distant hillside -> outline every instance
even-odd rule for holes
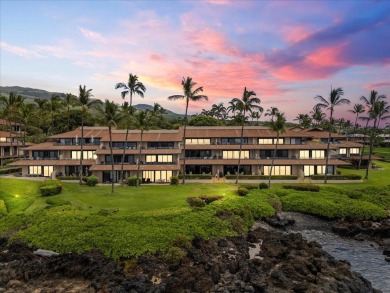
[[[60,96],[61,97],[65,97],[64,93],[53,92],[49,92],[44,90],[38,89],[29,88],[25,87],[13,86],[7,87],[9,86],[0,86],[0,93],[3,94],[8,94],[12,92],[16,93],[26,98],[35,99],[35,98],[44,99],[48,99],[52,96],[50,95],[56,94]]]
[[[164,108],[166,110],[166,114],[165,112],[164,117],[169,119],[172,118],[184,117],[184,115],[173,112]],[[146,104],[138,104],[133,106],[137,109],[146,110],[152,110],[153,108],[153,106]]]

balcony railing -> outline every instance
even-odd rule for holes
[[[59,160],[59,157],[30,157],[29,160]]]

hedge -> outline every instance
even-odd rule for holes
[[[310,184],[300,183],[302,184],[287,185],[283,185],[283,188],[286,189],[291,189],[301,191],[308,191],[317,192],[321,189],[320,188],[318,185]]]
[[[344,175],[328,175],[327,178],[329,180],[361,180],[362,178],[362,176],[357,174],[348,174]],[[325,176],[323,175],[312,175],[311,178],[313,180],[324,180]]]
[[[268,180],[269,178],[269,176],[263,175],[239,175],[239,179],[256,180]],[[271,176],[271,180],[297,180],[298,178],[297,176],[293,175],[279,175],[277,176]],[[235,175],[225,175],[225,178],[228,179],[235,179],[238,177]]]
[[[212,177],[212,175],[210,174],[186,174],[185,177],[185,179],[200,179],[204,180],[211,179]],[[179,179],[183,179],[183,175],[181,174],[177,177],[179,177]]]
[[[45,180],[43,183],[42,187],[40,189],[41,195],[44,196],[48,196],[60,194],[63,186],[60,180]]]
[[[0,169],[0,175],[3,174],[7,174],[11,173],[22,172],[22,168],[20,167],[8,167]]]
[[[0,200],[0,216],[6,215],[8,212],[5,202],[2,200]]]
[[[127,185],[130,186],[136,186],[137,181],[137,177],[133,176],[134,177],[129,177],[127,180]],[[138,185],[141,185],[141,181],[142,181],[140,177],[138,180]]]

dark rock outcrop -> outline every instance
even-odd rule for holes
[[[56,292],[215,292],[381,292],[372,288],[370,283],[358,274],[351,271],[348,263],[338,261],[322,250],[318,243],[305,241],[300,234],[284,234],[259,228],[250,232],[247,238],[231,237],[211,241],[196,239],[180,264],[169,264],[158,256],[145,255],[136,260],[124,260],[116,261],[103,256],[98,253],[88,253],[83,255],[69,254],[47,257],[36,256],[29,248],[22,245],[7,246],[6,241],[0,241],[0,292]],[[248,249],[256,245],[250,243],[261,243],[258,256],[250,258]]]

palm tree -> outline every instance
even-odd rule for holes
[[[151,111],[151,115],[156,122],[158,122],[159,119],[161,121],[163,118],[163,114],[165,114],[166,110],[158,103],[154,103],[153,108]]]
[[[268,109],[267,110],[265,114],[265,116],[270,116],[272,121],[273,119],[279,111],[277,107],[271,107]]]
[[[365,130],[364,128],[363,146],[360,158],[359,160],[358,169],[360,169],[365,147],[366,139],[366,134],[368,127],[369,123],[372,119],[371,111],[375,103],[382,100],[386,98],[386,96],[384,95],[378,95],[378,92],[374,90],[373,89],[370,93],[370,97],[368,98],[364,96],[363,96],[359,99],[364,103],[367,108],[367,112],[368,116],[362,119],[366,121]]]
[[[50,119],[50,124],[47,135],[53,134],[52,133],[54,127],[54,124],[55,112],[58,111],[58,110],[61,105],[61,100],[58,94],[52,94],[49,100],[49,106],[51,121]]]
[[[316,105],[317,106],[314,106],[312,111],[309,113],[312,114],[312,118],[316,123],[315,125],[317,126],[323,123],[324,120],[326,115],[322,112],[321,108]]]
[[[330,123],[328,140],[327,145],[326,161],[325,166],[325,171],[324,184],[328,183],[327,182],[328,165],[330,153],[330,147],[332,127],[334,122],[333,119],[334,108],[341,105],[348,104],[351,102],[347,99],[341,97],[344,95],[344,91],[340,86],[339,88],[331,89],[331,91],[328,99],[326,99],[318,94],[315,98],[315,99],[321,101],[316,105],[320,108],[325,108],[330,111],[330,116],[329,121]]]
[[[151,118],[150,111],[146,110],[141,110],[143,111],[137,111],[134,116],[134,126],[138,129],[140,130],[140,143],[138,147],[139,151],[137,163],[137,174],[136,187],[140,186],[139,185],[140,164],[141,158],[142,147],[143,141],[143,135],[145,130],[146,132],[149,128],[151,123]]]
[[[82,184],[83,167],[82,163],[83,159],[83,154],[84,134],[84,120],[85,116],[89,110],[90,109],[97,106],[102,104],[103,103],[99,100],[93,100],[90,98],[94,95],[91,94],[92,89],[87,90],[85,84],[82,88],[81,84],[79,87],[79,94],[78,101],[81,106],[81,136],[80,145],[81,149],[80,158],[80,168],[79,172],[80,178],[80,184]]]
[[[45,127],[45,122],[49,119],[47,110],[48,110],[48,100],[46,100],[37,98],[33,100],[37,105],[37,117],[36,117],[38,121],[37,124],[39,128],[43,130],[45,128],[47,131],[49,127]]]
[[[203,87],[199,87],[195,89],[193,89],[196,85],[197,83],[193,81],[191,77],[187,77],[185,80],[184,76],[181,83],[184,94],[185,95],[173,95],[168,97],[169,100],[173,100],[184,99],[186,100],[186,104],[184,121],[183,140],[183,177],[182,184],[185,184],[186,166],[185,154],[186,146],[186,127],[188,123],[188,116],[187,118],[188,108],[189,102],[191,101],[195,102],[203,99],[208,101],[208,97],[205,95],[199,95],[199,93],[203,92]]]
[[[234,99],[232,99],[228,104],[230,105],[227,108],[227,114],[231,112],[232,112],[232,117],[236,116],[235,115],[236,110],[237,112],[237,107],[236,103]]]
[[[356,138],[357,122],[359,118],[359,115],[365,112],[364,106],[361,104],[355,104],[352,110],[349,110],[347,111],[357,115],[356,116],[354,126],[354,141],[356,141]]]
[[[129,105],[131,108],[132,104],[132,100],[133,94],[137,94],[138,95],[142,98],[144,97],[144,93],[146,90],[145,86],[140,82],[138,80],[138,76],[130,73],[129,78],[127,84],[123,83],[118,83],[115,85],[115,89],[121,88],[125,89],[121,92],[121,95],[123,99],[125,98],[128,93],[129,97]]]
[[[110,142],[109,142],[111,161],[111,192],[114,193],[114,161],[113,157],[112,138],[112,127],[115,127],[120,120],[121,118],[118,108],[118,105],[113,102],[106,99],[104,103],[103,109],[99,108],[100,115],[99,119],[102,124],[106,126],[108,126],[109,132],[109,138]]]
[[[260,104],[260,99],[256,97],[253,97],[257,94],[253,91],[247,91],[246,87],[245,86],[243,94],[242,99],[234,98],[233,100],[242,117],[241,126],[240,145],[238,162],[236,180],[236,184],[238,183],[240,168],[241,156],[244,127],[246,116],[247,113],[251,114],[254,110],[259,110],[260,106],[257,104]]]
[[[213,104],[211,108],[211,112],[213,116],[219,120],[222,120],[226,118],[226,106],[225,108],[222,102],[218,104]]]
[[[76,97],[73,94],[69,93],[64,97],[63,102],[63,104],[66,109],[67,121],[67,131],[71,130],[70,129],[70,111],[71,107],[75,106],[77,102],[78,102]]]
[[[125,143],[123,150],[121,162],[121,170],[120,174],[121,186],[123,186],[124,180],[124,163],[125,157],[128,141],[129,130],[132,124],[133,113],[135,112],[135,108],[134,107],[130,107],[128,102],[124,102],[121,109],[122,113],[121,125],[125,127],[126,130]]]
[[[3,107],[2,115],[7,122],[8,123],[10,139],[10,155],[14,156],[13,140],[12,135],[12,123],[16,114],[17,114],[18,107],[23,103],[24,99],[23,97],[19,95],[12,92],[11,92],[8,97],[2,96],[0,96],[0,104],[3,104],[4,108]]]
[[[310,127],[312,120],[308,114],[298,114],[296,118],[293,120],[297,121],[302,128],[306,129]]]
[[[26,139],[27,126],[30,120],[36,113],[36,106],[37,105],[33,104],[22,103],[19,108],[17,114],[18,121],[23,125],[23,145],[21,146],[25,147]]]
[[[372,106],[370,113],[371,117],[374,121],[373,128],[371,132],[370,139],[370,145],[368,162],[366,168],[365,179],[368,179],[369,166],[370,166],[373,150],[375,134],[377,129],[379,129],[379,125],[381,120],[385,120],[390,118],[390,115],[386,115],[390,113],[390,106],[389,104],[388,106],[386,101],[380,100],[381,101],[376,101]]]
[[[277,134],[276,142],[275,146],[272,160],[270,170],[269,169],[268,188],[272,187],[271,186],[271,180],[272,172],[274,165],[274,161],[276,156],[279,140],[280,134],[284,133],[286,130],[286,120],[283,113],[278,112],[274,114],[276,115],[270,119],[270,121],[266,122],[266,126],[268,126],[271,130]],[[275,120],[272,119],[275,117]]]

